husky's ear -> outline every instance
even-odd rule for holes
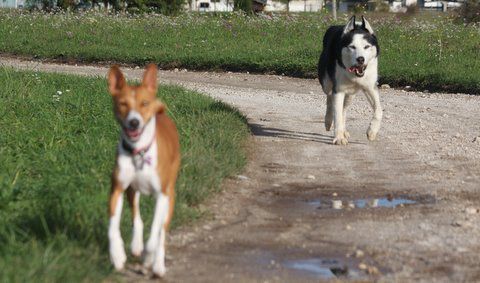
[[[352,16],[346,25],[345,25],[343,33],[346,34],[355,29],[355,16]]]
[[[371,26],[368,21],[363,17],[365,16],[362,16],[362,28],[366,30],[371,34],[374,34],[374,32]]]
[[[117,95],[123,89],[126,84],[125,78],[117,65],[115,65],[111,67],[109,71],[107,80],[110,94],[113,96]]]
[[[143,77],[142,85],[148,89],[148,90],[153,92],[156,93],[157,91],[157,67],[156,65],[152,63],[147,66]]]

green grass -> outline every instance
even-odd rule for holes
[[[111,273],[107,245],[107,203],[110,182],[109,177],[114,164],[115,149],[118,139],[118,129],[113,116],[110,96],[107,92],[105,79],[98,78],[84,78],[64,75],[14,71],[10,69],[0,68],[0,159],[0,282],[56,282],[99,281]],[[244,142],[248,134],[245,118],[236,111],[221,103],[197,93],[170,86],[161,86],[158,95],[169,106],[169,114],[175,121],[179,129],[182,152],[182,166],[177,186],[177,200],[173,227],[184,224],[201,216],[196,206],[209,194],[218,189],[222,179],[240,170],[245,163]],[[150,223],[153,205],[151,198],[142,198],[142,211],[146,225]],[[125,209],[122,226],[124,238],[129,244],[130,235],[129,210]]]
[[[195,14],[186,14],[175,17],[155,15],[125,16],[108,16],[93,13],[81,14],[47,14],[10,11],[0,11],[0,52],[17,55],[32,56],[36,58],[48,58],[64,61],[97,62],[108,61],[142,65],[148,62],[154,62],[165,68],[184,68],[202,70],[225,70],[283,74],[292,76],[312,78],[316,77],[316,66],[321,49],[322,36],[328,26],[334,23],[323,13],[314,13],[248,17],[235,13],[215,15]],[[393,85],[409,85],[419,88],[480,93],[480,41],[480,29],[476,26],[457,25],[449,18],[439,13],[435,15],[400,18],[394,15],[367,15],[378,34],[382,51],[380,62],[381,82]],[[347,16],[343,16],[337,23],[346,23]]]

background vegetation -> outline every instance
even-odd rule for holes
[[[0,67],[0,127],[2,131],[0,141],[0,282],[97,282],[111,271],[107,251],[107,226],[108,222],[107,201],[110,188],[110,174],[114,164],[114,155],[118,137],[118,130],[111,108],[111,99],[106,90],[106,80],[51,74],[14,71]],[[244,142],[248,135],[248,130],[243,116],[221,103],[199,94],[176,87],[162,86],[159,91],[159,97],[168,105],[169,114],[175,121],[179,130],[182,150],[182,166],[176,189],[177,200],[173,227],[190,222],[201,215],[196,205],[217,188],[224,178],[239,171],[245,163]],[[142,200],[142,214],[148,228],[151,221],[153,201],[145,196]],[[124,209],[122,232],[128,248],[131,233],[129,210]]]
[[[162,68],[185,68],[199,70],[215,70],[246,71],[311,78],[316,78],[316,67],[321,48],[322,37],[328,25],[335,24],[327,15],[319,13],[283,14],[252,16],[236,13],[214,15],[193,13],[172,17],[151,14],[143,15],[106,15],[98,13],[70,14],[26,13],[0,10],[0,52],[11,54],[78,62],[119,62],[141,66],[148,62],[158,63]],[[480,59],[480,29],[478,25],[457,24],[454,20],[439,13],[421,17],[386,14],[379,16],[375,14],[367,15],[378,35],[382,53],[380,59],[380,82],[396,86],[408,85],[421,89],[439,90],[480,93]],[[346,15],[339,19],[337,23],[345,23]]]

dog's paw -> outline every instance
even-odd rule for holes
[[[345,131],[344,134],[345,139],[347,139],[347,141],[350,137],[350,135],[348,131]]]
[[[145,252],[143,263],[144,268],[150,269],[153,265],[154,260],[155,256],[154,252],[150,252],[146,251]]]
[[[132,255],[136,257],[140,257],[141,256],[143,252],[144,246],[143,242],[141,238],[133,238],[131,245],[131,251]]]
[[[376,139],[377,133],[378,132],[373,131],[370,127],[367,131],[367,137],[369,141],[374,141]]]
[[[325,121],[325,127],[326,131],[330,131],[333,125],[333,121],[331,119],[330,122],[327,118]]]
[[[110,258],[112,263],[117,271],[119,271],[123,269],[127,259],[127,257],[122,243],[120,242],[121,243],[116,243],[110,246]]]
[[[155,263],[152,268],[152,271],[155,277],[163,277],[166,273],[166,268],[164,263],[160,264]]]
[[[348,140],[346,139],[344,135],[341,135],[337,137],[333,140],[333,144],[338,145],[346,145],[348,144]]]

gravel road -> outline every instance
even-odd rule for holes
[[[225,190],[201,206],[210,216],[192,226],[180,228],[169,234],[166,282],[312,282],[335,280],[348,281],[449,282],[480,281],[480,100],[480,96],[414,92],[389,89],[381,90],[384,118],[377,142],[369,142],[365,135],[372,113],[363,95],[357,95],[348,113],[347,128],[352,136],[348,146],[333,146],[331,132],[326,132],[323,125],[326,98],[317,81],[265,75],[193,72],[179,70],[159,72],[161,83],[177,84],[203,92],[238,108],[247,116],[253,135],[249,141],[249,163],[242,174],[225,180]],[[60,65],[0,58],[0,64],[17,68],[105,77],[107,67]],[[124,278],[128,281],[149,280],[135,272],[135,266],[130,266]],[[124,68],[129,78],[138,78],[143,70]]]

